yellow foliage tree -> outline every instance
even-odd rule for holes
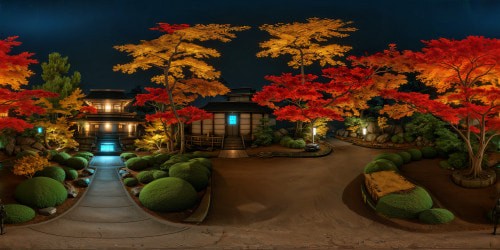
[[[158,120],[151,123],[148,123],[145,128],[145,135],[140,139],[136,139],[135,142],[136,147],[150,151],[160,151],[163,145],[167,144],[168,139],[164,132],[164,124]]]
[[[28,178],[32,178],[33,176],[36,172],[41,170],[50,165],[48,159],[42,156],[36,155],[37,156],[31,155],[27,156],[25,156],[15,161],[15,163],[12,169],[13,173],[16,175],[23,175],[27,177]]]
[[[66,148],[76,148],[79,144],[73,138],[74,130],[70,129],[69,122],[66,117],[59,117],[54,123],[50,121],[46,120],[47,121],[41,121],[37,122],[37,126],[43,127],[44,129],[43,138],[44,142],[52,148],[59,150]]]
[[[199,42],[213,41],[228,42],[236,37],[235,32],[246,30],[248,26],[232,26],[228,24],[209,24],[205,25],[199,24],[192,26],[183,24],[173,25],[159,22],[159,26],[153,29],[166,33],[158,38],[151,40],[143,40],[138,44],[130,44],[114,46],[118,51],[124,52],[133,57],[130,63],[114,65],[113,70],[129,74],[135,73],[138,69],[145,70],[156,68],[160,70],[161,74],[153,77],[152,82],[163,85],[167,93],[170,110],[176,118],[180,139],[180,153],[184,153],[184,125],[176,110],[193,100],[197,95],[206,96],[214,96],[226,93],[230,90],[217,80],[221,73],[207,62],[206,59],[220,57],[220,53],[215,49],[200,45]]]

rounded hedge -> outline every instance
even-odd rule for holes
[[[302,139],[296,139],[298,140],[293,140],[289,141],[288,145],[287,145],[289,148],[300,149],[304,148],[306,144],[306,142]]]
[[[67,167],[63,167],[64,172],[65,170],[66,179],[69,180],[74,180],[78,178],[78,173],[75,169]]]
[[[165,153],[161,153],[161,154],[154,155],[153,158],[154,163],[160,165],[169,160],[171,156],[170,155]]]
[[[198,158],[210,158],[211,156],[211,154],[207,152],[199,151],[195,151],[192,153],[193,157]]]
[[[12,224],[23,223],[32,220],[35,216],[36,215],[35,210],[34,210],[30,207],[24,205],[18,204],[8,204],[4,206],[7,215],[5,218],[4,222],[7,224]]]
[[[132,177],[127,177],[129,178],[125,178],[123,181],[123,182],[126,186],[131,187],[136,186],[138,184],[138,180],[136,178]]]
[[[418,149],[412,148],[414,149],[408,149],[407,152],[411,154],[411,159],[414,161],[421,160],[422,158],[422,152]]]
[[[148,167],[148,161],[139,157],[135,157],[128,159],[125,163],[126,167],[130,169],[135,171],[139,171],[144,169]]]
[[[43,208],[56,206],[62,204],[66,200],[67,196],[67,192],[63,184],[55,180],[48,177],[34,177],[34,178],[26,180],[21,183],[16,187],[15,194],[15,198],[22,204],[38,208]]]
[[[432,208],[433,204],[432,200],[430,196],[424,188],[416,186],[414,189],[407,193],[394,193],[386,195],[379,199],[376,206],[376,211],[388,217],[393,218],[397,218],[408,219],[417,218],[419,213],[428,209]]]
[[[423,158],[425,158],[429,159],[437,157],[438,153],[436,149],[433,147],[425,147],[421,149],[420,148]]]
[[[189,182],[198,192],[208,186],[208,180],[207,169],[200,164],[197,164],[193,162],[185,162],[181,163],[178,163],[169,168],[169,177],[175,177],[180,178]]]
[[[289,142],[294,140],[289,136],[283,136],[280,141],[280,145],[287,147],[288,147]]]
[[[391,161],[386,159],[377,159],[379,160],[375,160],[367,164],[364,169],[364,173],[367,174],[375,172],[391,170],[398,172],[399,171],[397,166]]]
[[[38,156],[38,153],[34,151],[30,150],[26,150],[21,152],[20,152],[16,155],[16,159],[18,159],[22,158],[26,156]]]
[[[463,152],[456,152],[451,154],[450,153],[448,160],[447,159],[448,164],[457,169],[463,169],[467,167],[468,162],[467,158],[468,158],[467,154]]]
[[[382,159],[386,159],[392,161],[397,167],[401,167],[403,165],[404,161],[402,157],[398,154],[394,153],[384,153],[377,155],[375,158],[375,160]]]
[[[415,139],[412,135],[408,134],[404,134],[403,139],[404,137],[404,141],[410,143],[414,141]]]
[[[188,161],[191,162],[198,162],[205,167],[210,170],[212,170],[212,165],[211,160],[210,160],[206,158],[194,158]]]
[[[149,183],[154,180],[153,172],[151,171],[143,171],[136,175],[137,180],[141,183],[144,184],[145,184]]]
[[[80,170],[83,169],[88,166],[88,162],[85,158],[76,156],[77,157],[72,157],[66,160],[65,165],[76,170]]]
[[[145,155],[147,156],[142,156],[141,158],[147,161],[149,167],[151,167],[155,165],[154,158],[152,155]]]
[[[408,163],[411,162],[411,154],[405,151],[400,152],[396,153],[401,156],[403,160],[404,163]]]
[[[124,152],[126,153],[121,153],[120,156],[122,158],[125,160],[126,160],[137,157],[138,156],[134,153],[128,152]]]
[[[160,170],[152,170],[152,174],[154,179],[156,180],[157,179],[168,177],[169,177],[169,176],[168,172]]]
[[[450,222],[454,219],[454,214],[448,210],[440,208],[433,208],[421,212],[418,216],[419,221],[426,224],[442,224]]]
[[[74,155],[76,157],[80,157],[84,158],[88,161],[92,160],[91,159],[94,155],[92,153],[84,151],[81,151]]]
[[[190,158],[184,155],[175,155],[171,157],[170,158],[170,159],[165,162],[162,165],[161,163],[160,169],[164,171],[167,171],[171,168],[170,167],[178,163],[190,161]]]
[[[400,135],[394,135],[391,137],[391,141],[394,143],[402,143],[404,142],[404,138]]]
[[[51,178],[60,182],[63,182],[66,178],[66,174],[64,169],[60,167],[56,166],[50,166],[46,167],[42,170],[37,172],[37,176],[42,176]]]
[[[139,199],[142,204],[149,209],[160,212],[169,212],[182,211],[193,207],[197,200],[197,193],[191,184],[182,179],[174,177],[166,177],[154,181],[144,186],[139,195]]]
[[[67,159],[71,158],[71,155],[65,152],[60,152],[58,153],[52,157],[52,160],[60,164],[62,164],[64,165]]]

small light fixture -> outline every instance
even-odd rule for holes
[[[367,128],[363,128],[362,131],[363,136],[365,136],[367,133]]]
[[[316,134],[316,129],[317,128],[313,127],[313,133],[312,142],[314,145],[314,138]]]
[[[37,127],[37,133],[39,134],[43,133],[43,128],[41,127]]]

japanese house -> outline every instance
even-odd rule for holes
[[[133,98],[127,96],[124,90],[114,89],[91,89],[89,93],[84,100],[86,104],[94,107],[98,110],[96,114],[87,114],[81,119],[75,122],[77,126],[77,140],[80,144],[80,150],[90,150],[99,153],[117,153],[126,149],[133,149],[133,144],[135,139],[140,136],[138,128],[143,122],[137,117],[136,113],[131,112],[131,105]]]
[[[187,138],[187,143],[197,145],[207,144],[210,146],[220,146],[226,149],[232,149],[243,148],[254,139],[254,134],[256,130],[261,123],[261,118],[270,118],[270,125],[274,125],[275,120],[271,118],[272,110],[266,107],[261,106],[251,101],[251,99],[256,90],[249,88],[239,88],[237,89],[232,89],[230,93],[225,96],[226,101],[214,102],[210,102],[201,108],[213,114],[213,118],[195,122],[191,124],[191,136]]]

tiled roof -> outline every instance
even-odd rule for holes
[[[237,88],[231,89],[229,93],[227,94],[228,96],[235,95],[253,95],[256,91],[254,89],[245,87],[243,88]]]
[[[266,113],[270,113],[273,111],[272,110],[266,107],[258,105],[257,103],[251,102],[210,102],[203,107],[201,108],[209,112],[243,112]]]
[[[91,89],[89,93],[86,97],[86,99],[117,99],[130,100],[133,98],[131,98],[126,95],[124,90],[116,89]]]

